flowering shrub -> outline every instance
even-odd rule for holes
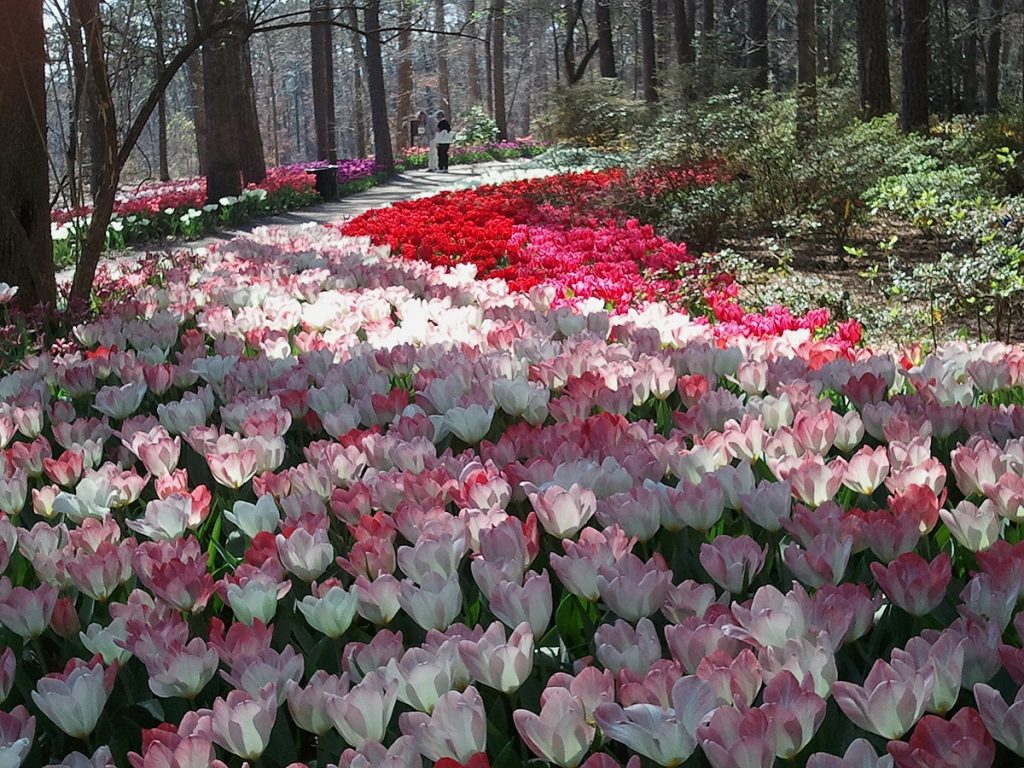
[[[145,279],[125,274],[125,295],[75,331],[75,346],[29,358],[0,382],[0,760],[10,766],[416,766],[522,766],[532,759],[563,768],[655,765],[772,766],[780,760],[808,766],[1005,766],[1023,758],[1024,612],[1017,611],[1024,567],[1024,349],[1000,344],[891,354],[815,338],[807,327],[769,333],[757,319],[710,325],[656,302],[610,314],[598,298],[561,304],[550,283],[513,293],[503,280],[477,278],[474,265],[431,266],[322,227],[262,230],[214,250],[200,263],[165,257]]]

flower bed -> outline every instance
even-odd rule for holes
[[[553,308],[549,289],[512,294],[504,281],[475,279],[474,268],[389,259],[369,243],[310,226],[301,231],[269,230],[214,251],[203,265],[165,262],[101,319],[76,329],[79,351],[33,358],[0,381],[0,626],[0,753],[5,765],[202,766],[250,761],[267,766],[523,765],[531,758],[567,768],[654,765],[770,766],[791,758],[815,768],[880,765],[879,748],[901,765],[1010,765],[1024,753],[1019,712],[1024,614],[1018,613],[1024,509],[1024,350],[999,345],[892,356],[814,339],[808,329],[752,335],[742,320],[722,331],[657,304],[610,315],[596,299]]]
[[[780,306],[763,315],[748,314],[740,305],[730,276],[716,271],[712,262],[690,254],[684,244],[672,242],[628,215],[624,208],[649,205],[657,196],[712,183],[720,173],[713,167],[694,169],[647,169],[631,175],[620,169],[569,174],[444,193],[366,212],[341,226],[344,234],[368,237],[405,258],[422,260],[439,267],[464,263],[473,264],[483,278],[503,278],[514,291],[527,291],[539,285],[553,289],[555,307],[584,298],[599,298],[609,309],[619,312],[655,299],[709,317],[724,334],[735,332],[771,336],[791,330],[808,330],[844,343],[858,343],[861,329],[856,320],[834,326],[829,311],[822,309],[797,318]]]
[[[107,235],[107,248],[121,249],[131,244],[143,243],[170,237],[193,239],[201,237],[219,226],[235,225],[245,220],[306,206],[319,199],[313,187],[313,180],[302,165],[269,169],[266,179],[258,185],[249,185],[239,197],[224,197],[216,203],[207,203],[206,180],[202,177],[170,182],[146,183],[132,191],[119,193]],[[88,226],[92,208],[85,207],[71,210],[56,209],[51,214],[55,261],[59,267],[75,264],[79,245],[76,235]]]

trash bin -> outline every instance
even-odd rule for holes
[[[315,176],[315,189],[324,201],[334,201],[338,200],[338,194],[337,165],[328,165],[307,170],[306,172]]]

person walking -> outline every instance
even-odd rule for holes
[[[435,136],[435,141],[437,149],[438,161],[438,167],[441,172],[448,173],[449,167],[449,151],[453,138],[453,134],[450,122],[446,118],[444,112],[438,111],[436,116],[437,122],[437,132]]]
[[[438,128],[438,117],[432,112],[426,117],[425,132],[425,138],[428,150],[427,161],[427,167],[428,171],[438,171],[438,151],[436,143],[436,136]]]

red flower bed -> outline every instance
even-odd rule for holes
[[[696,281],[679,281],[680,276],[694,277],[702,270],[684,244],[674,243],[619,211],[614,203],[628,180],[623,170],[616,170],[580,173],[444,193],[368,212],[342,226],[346,235],[369,236],[376,245],[387,245],[404,258],[417,259],[440,266],[469,262],[475,265],[481,278],[504,278],[514,290],[525,291],[542,284],[554,285],[557,301],[596,297],[622,311],[639,301],[662,299],[677,304],[685,300],[682,288],[693,289]]]

